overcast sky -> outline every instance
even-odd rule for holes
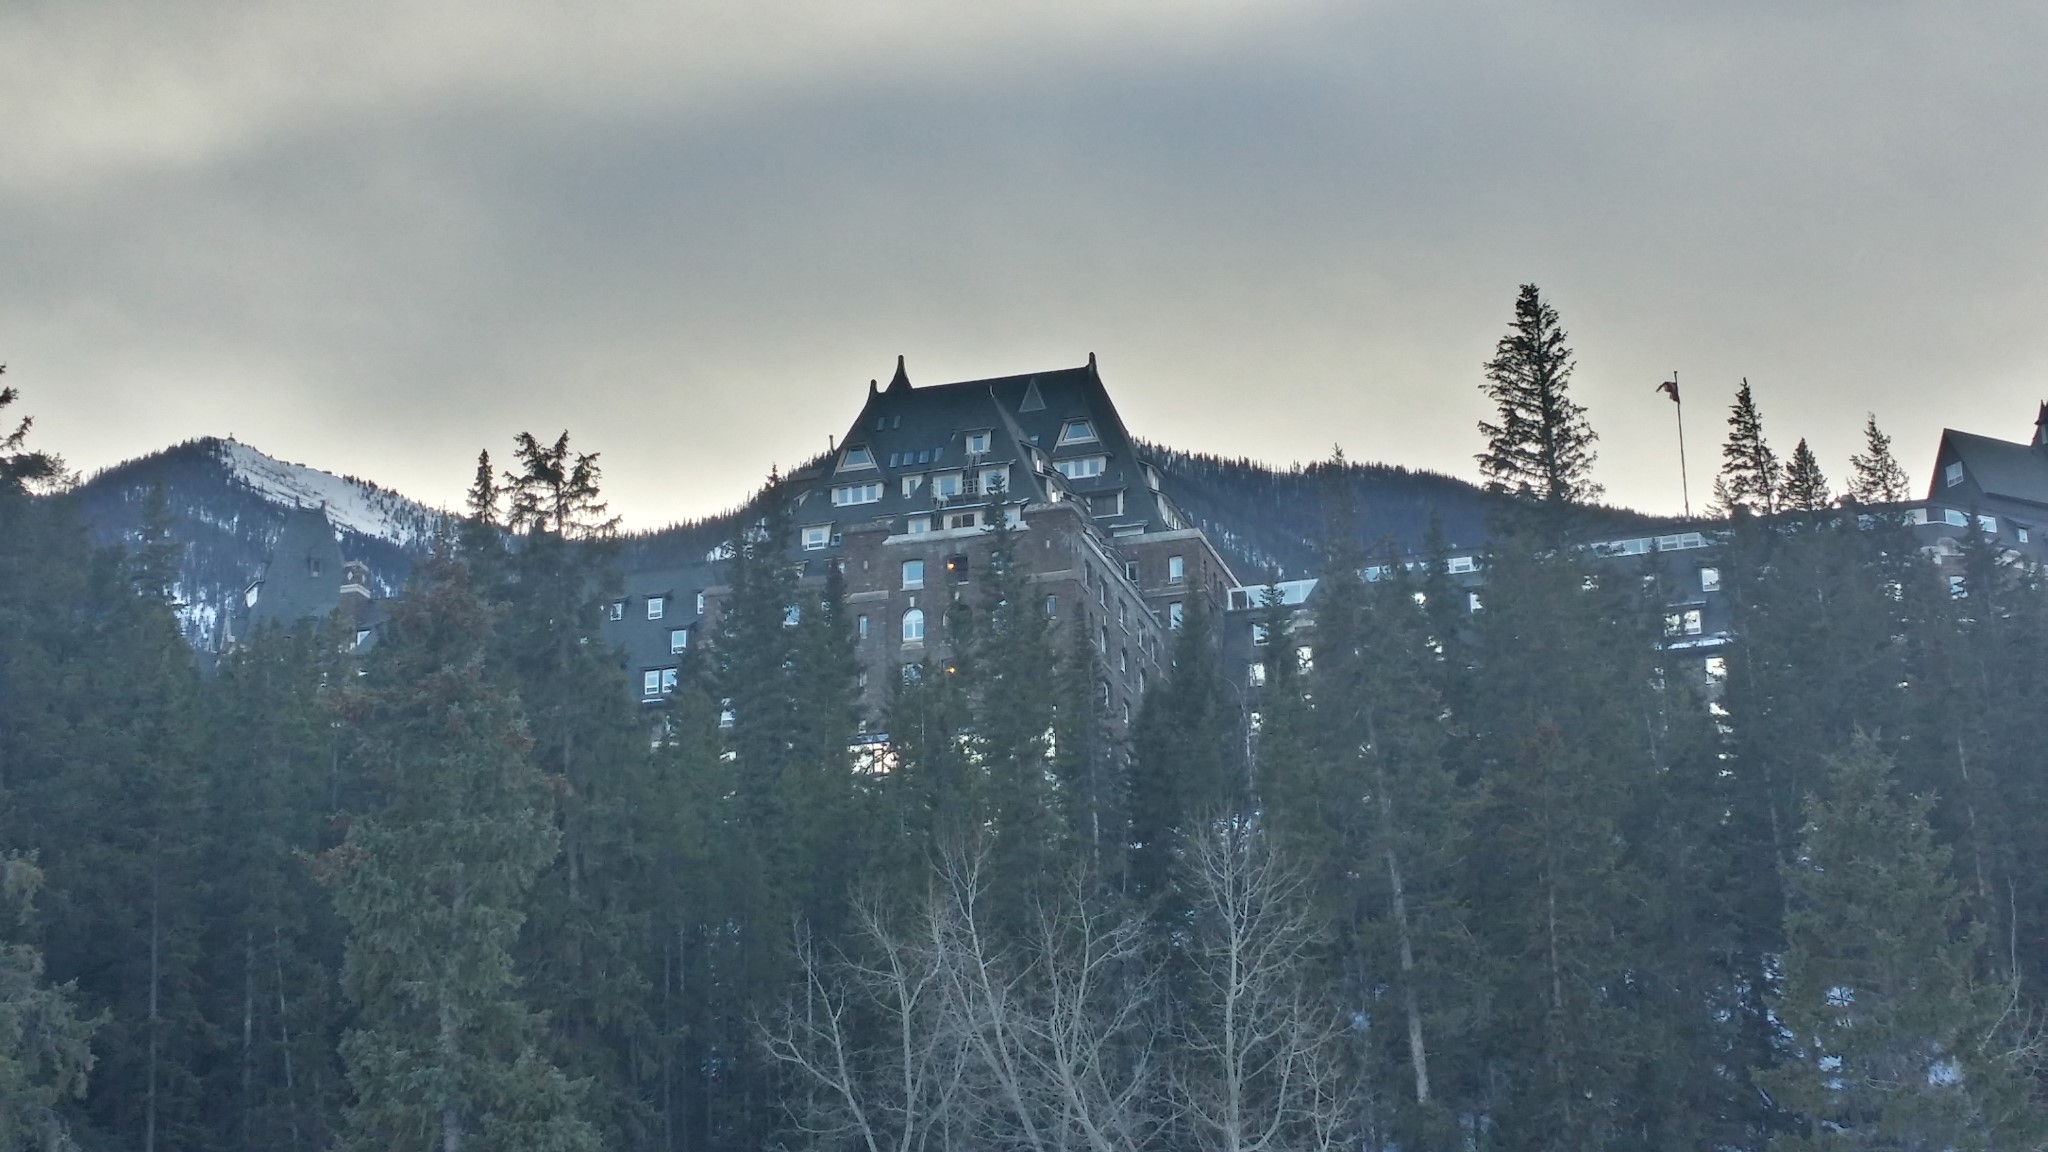
[[[1618,502],[1664,512],[1680,505],[1672,409],[1653,386],[1677,369],[1686,400],[1695,505],[1708,490],[1733,386],[1746,374],[1781,452],[1805,435],[1837,476],[1873,410],[1920,483],[1943,425],[2025,439],[2048,374],[2048,3],[1841,2],[1143,3],[463,3],[258,4],[0,0],[0,355],[48,447],[87,472],[192,436],[232,434],[276,456],[365,477],[434,503],[458,503],[476,453],[529,428],[602,453],[613,504],[637,528],[719,510],[842,432],[900,352],[918,385],[1076,365],[1092,353],[1134,432],[1179,447],[1286,462],[1346,454],[1475,477],[1480,367],[1508,322],[1517,284],[1535,281],[1559,309],[1579,358],[1575,389],[1601,435],[1598,475]]]

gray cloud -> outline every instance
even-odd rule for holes
[[[232,432],[270,451],[453,502],[475,449],[562,425],[605,456],[616,505],[641,526],[718,509],[838,432],[899,350],[922,383],[1077,363],[1094,350],[1134,429],[1176,445],[1283,460],[1347,453],[1472,475],[1478,375],[1521,281],[1542,283],[1572,331],[1613,497],[1645,507],[1676,508],[1670,408],[1650,387],[1675,367],[1686,385],[1697,494],[1737,376],[1752,379],[1776,440],[1807,436],[1838,472],[1872,409],[1921,468],[1942,424],[2021,436],[2048,371],[2040,330],[2048,289],[2048,157],[2034,140],[2048,116],[2048,80],[2030,58],[2048,26],[2034,4],[1611,5],[1568,4],[849,6],[619,7],[602,17],[545,4],[249,13],[237,7],[36,5],[0,10],[1,100],[30,112],[0,129],[0,345],[53,447],[92,467],[190,435]]]

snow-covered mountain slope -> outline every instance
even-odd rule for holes
[[[127,544],[137,536],[149,490],[162,487],[173,519],[172,535],[183,547],[177,595],[187,638],[199,651],[213,651],[236,598],[260,573],[287,512],[297,506],[325,506],[345,557],[366,561],[380,592],[389,593],[401,587],[412,565],[445,518],[446,514],[369,482],[279,460],[237,441],[208,438],[186,442],[98,473],[72,493],[86,522],[104,544]]]

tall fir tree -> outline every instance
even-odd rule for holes
[[[1781,462],[1764,438],[1762,419],[1749,383],[1743,378],[1728,420],[1730,431],[1722,449],[1723,463],[1715,484],[1715,503],[1724,514],[1731,514],[1738,509],[1756,515],[1767,515],[1779,509],[1783,477]]]
[[[93,1062],[90,1039],[98,1023],[79,1014],[71,986],[50,984],[40,951],[29,939],[33,923],[33,898],[43,879],[32,858],[14,852],[0,852],[0,1152],[72,1152],[76,1147],[62,1111],[70,1102],[83,1097]]]
[[[1524,284],[1519,290],[1512,323],[1485,367],[1486,383],[1481,388],[1497,410],[1496,420],[1479,424],[1489,446],[1477,459],[1490,490],[1521,496],[1551,509],[1596,500],[1602,490],[1591,478],[1596,437],[1583,406],[1571,399],[1569,387],[1574,361],[1555,308],[1543,299],[1536,284]]]
[[[1785,509],[1810,513],[1824,510],[1832,503],[1832,495],[1828,482],[1806,440],[1802,438],[1797,444],[1791,457],[1786,464],[1786,470],[1780,490],[1780,503]]]
[[[1890,436],[1880,430],[1873,414],[1868,414],[1864,428],[1864,450],[1851,456],[1852,471],[1847,494],[1861,505],[1879,505],[1899,503],[1911,498],[1910,481],[1894,455]]]

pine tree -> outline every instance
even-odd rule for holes
[[[1986,1149],[2037,1146],[2048,1134],[1999,1019],[2007,1004],[2003,989],[1980,987],[1973,973],[1981,929],[1970,925],[1949,869],[1950,852],[1936,841],[1927,823],[1929,801],[1895,796],[1890,761],[1868,736],[1860,734],[1829,767],[1827,791],[1809,802],[1799,858],[1788,870],[1784,983],[1772,1006],[1792,1044],[1786,1063],[1761,1077],[1783,1104],[1803,1117],[1803,1131],[1774,1142],[1780,1148]]]
[[[1832,498],[1828,483],[1806,440],[1802,438],[1795,447],[1792,457],[1788,462],[1779,497],[1781,506],[1789,510],[1816,512],[1824,510],[1830,505]]]
[[[1130,888],[1139,897],[1161,901],[1171,890],[1171,879],[1185,840],[1209,820],[1241,808],[1246,800],[1245,766],[1240,753],[1240,711],[1220,665],[1212,620],[1199,598],[1189,605],[1171,651],[1171,666],[1163,682],[1148,691],[1133,732],[1130,790]]]
[[[1764,440],[1761,417],[1748,382],[1744,377],[1732,407],[1729,421],[1730,433],[1723,447],[1723,464],[1715,486],[1716,504],[1728,513],[1741,508],[1751,514],[1766,515],[1779,509],[1783,475],[1779,459]]]
[[[30,856],[0,852],[0,1152],[71,1152],[75,1147],[62,1114],[66,1102],[82,1098],[94,1059],[89,1044],[99,1022],[82,1017],[75,1004],[73,985],[53,986],[46,980],[41,952],[25,939],[32,920],[34,896],[43,879]]]
[[[541,1053],[543,1022],[521,1001],[513,951],[533,882],[558,852],[559,836],[548,819],[543,778],[533,769],[516,699],[488,676],[484,659],[494,622],[457,561],[439,555],[425,564],[366,670],[365,688],[347,706],[360,737],[355,756],[378,801],[351,824],[345,842],[324,857],[325,875],[350,933],[342,981],[359,1014],[340,1047],[357,1097],[347,1116],[342,1148],[365,1150],[485,1149],[567,1152],[598,1147],[594,1132],[577,1114],[581,1086],[566,1079]]]
[[[1848,493],[1860,505],[1887,505],[1902,502],[1911,498],[1909,479],[1893,455],[1890,437],[1879,429],[1873,414],[1868,414],[1864,430],[1865,451],[1851,456],[1852,472]]]
[[[1552,508],[1596,500],[1602,489],[1590,479],[1596,438],[1583,408],[1569,397],[1569,384],[1574,362],[1555,308],[1543,300],[1535,284],[1520,287],[1513,322],[1485,367],[1487,382],[1481,389],[1497,408],[1497,422],[1482,422],[1478,428],[1488,439],[1487,451],[1477,457],[1490,490],[1518,495]]]

